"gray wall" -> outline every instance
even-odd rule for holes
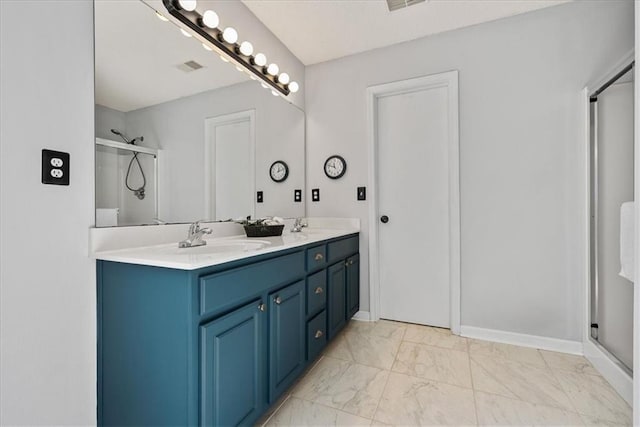
[[[366,106],[366,86],[459,69],[460,107],[461,240],[462,325],[581,341],[584,238],[580,222],[585,214],[580,194],[584,186],[582,160],[577,154],[583,152],[583,110],[581,90],[587,82],[600,76],[633,47],[633,1],[580,1],[425,38],[308,67],[306,74],[307,152],[307,188],[321,188],[321,202],[308,204],[308,215],[359,217],[362,222],[362,310],[368,310],[368,203],[355,201],[356,187],[367,183]],[[325,177],[321,168],[328,154],[342,154],[348,161],[348,171],[343,179],[333,182]]]
[[[92,1],[0,1],[0,203],[2,211],[0,225],[0,424],[92,425],[96,420],[96,355],[95,264],[88,256],[88,232],[93,220],[94,131],[93,126],[93,20]],[[70,153],[70,186],[41,185],[41,151],[44,147]]]

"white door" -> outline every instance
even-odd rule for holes
[[[206,217],[215,220],[224,220],[242,218],[255,213],[254,201],[255,177],[255,168],[254,117],[253,110],[214,118],[206,119],[205,164],[205,199]]]
[[[374,99],[375,123],[377,150],[377,186],[379,286],[379,318],[450,328],[451,324],[451,206],[451,170],[452,111],[450,86],[433,84],[379,95]],[[457,102],[455,102],[455,124],[457,129]],[[456,130],[454,154],[457,156],[457,134]],[[457,157],[454,168],[457,175]],[[454,92],[457,100],[457,85]]]

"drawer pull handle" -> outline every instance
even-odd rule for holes
[[[315,260],[318,261],[320,261],[324,259],[324,258],[323,254],[319,253],[318,252],[315,256]]]
[[[274,302],[278,305],[279,305],[283,302],[282,301],[281,297],[277,296],[274,298]]]
[[[266,305],[264,303],[260,303],[258,306],[259,310],[263,312],[266,311]]]
[[[323,292],[323,288],[321,287],[317,287],[314,292],[316,293],[314,294],[322,294]]]
[[[316,338],[314,339],[317,339],[323,336],[324,334],[322,330],[317,330],[314,337]]]

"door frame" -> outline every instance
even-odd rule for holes
[[[379,247],[378,196],[377,172],[378,167],[377,144],[377,115],[376,100],[382,97],[444,87],[448,89],[448,105],[449,131],[448,154],[449,196],[449,243],[450,328],[453,334],[460,335],[461,298],[460,283],[460,201],[459,156],[459,129],[458,70],[451,71],[368,87],[366,92],[367,102],[367,138],[368,160],[368,184],[370,191],[370,200],[368,212],[369,228],[369,270],[370,320],[374,321],[379,319],[380,303]]]
[[[214,117],[205,118],[204,123],[204,160],[205,164],[204,169],[204,201],[205,205],[204,214],[204,219],[213,220],[212,215],[215,215],[215,198],[211,198],[211,191],[215,186],[215,127],[222,125],[227,125],[242,121],[249,120],[249,134],[251,151],[250,158],[250,163],[252,166],[251,192],[252,208],[250,215],[255,217],[255,208],[254,197],[256,185],[255,168],[255,152],[256,148],[255,137],[255,110],[251,109],[234,113],[222,115]]]

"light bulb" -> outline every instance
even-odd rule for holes
[[[202,43],[203,48],[208,51],[212,51],[213,49],[211,47],[204,43]]]
[[[192,35],[188,32],[185,30],[181,28],[180,30],[182,34],[186,37],[192,37]]]
[[[217,27],[219,23],[219,18],[215,11],[210,10],[206,10],[203,15],[201,19],[202,23],[207,27],[211,29],[213,29]]]
[[[257,80],[257,78],[252,74],[249,75],[250,79],[255,80]]]
[[[273,96],[278,96],[280,95],[279,92],[275,91],[277,90],[272,90],[272,92],[271,92]]]
[[[288,88],[291,93],[295,93],[299,90],[299,86],[297,82],[293,81],[292,82],[288,84]]]
[[[247,41],[245,41],[241,43],[239,50],[242,55],[247,56],[251,56],[253,52],[253,47],[251,43]]]
[[[269,87],[267,84],[262,82],[261,85],[263,88],[268,89]]]
[[[275,76],[278,74],[279,70],[278,64],[272,63],[267,67],[267,73],[273,76]]]
[[[187,11],[193,11],[196,9],[197,1],[195,0],[179,0],[178,5],[179,3],[180,8],[181,8]]]
[[[155,13],[156,13],[157,18],[164,22],[168,22],[168,18],[167,18],[163,15],[156,11]]]
[[[236,70],[240,72],[244,72],[244,69],[242,67],[238,66],[236,66]]]
[[[229,58],[228,60],[225,56],[221,55],[220,54],[220,59],[224,62],[229,62]]]
[[[279,83],[285,84],[285,85],[289,83],[290,79],[289,75],[286,73],[281,73],[278,77],[277,79]]]
[[[253,59],[253,63],[261,67],[266,65],[267,61],[267,60],[266,56],[262,53],[257,53]]]
[[[238,35],[237,31],[233,28],[232,27],[228,27],[224,29],[223,34],[223,38],[227,43],[232,44],[236,43],[238,39]]]

